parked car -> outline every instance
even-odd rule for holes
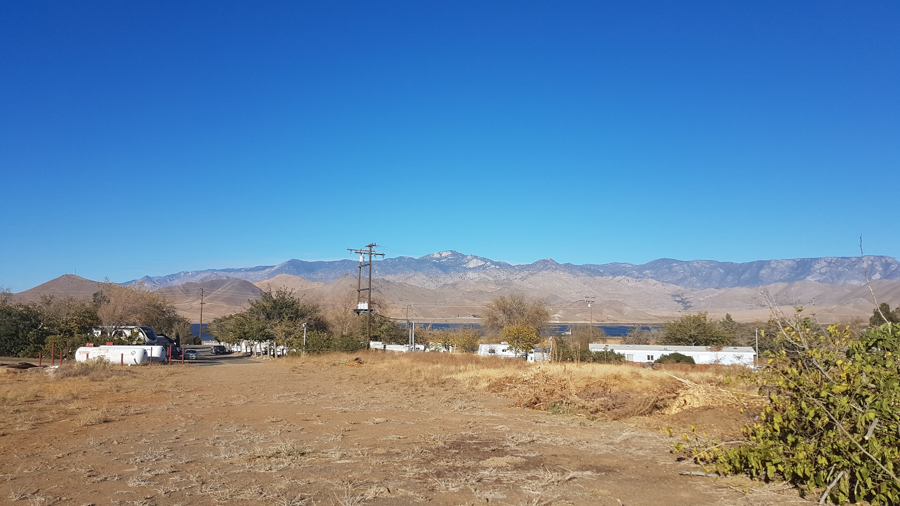
[[[186,349],[184,352],[184,359],[187,360],[197,360],[198,358],[198,354],[197,350],[191,349]]]
[[[212,354],[215,355],[222,355],[227,353],[225,346],[221,345],[216,345],[212,346]]]

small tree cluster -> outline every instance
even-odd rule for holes
[[[99,325],[120,326],[152,326],[157,332],[176,337],[190,337],[190,324],[188,320],[178,315],[172,303],[163,297],[139,287],[135,288],[105,282],[91,301],[67,297],[44,296],[36,303],[13,303],[10,297],[0,297],[0,355],[7,356],[37,357],[40,352],[47,356],[50,351],[78,347],[96,339],[92,334],[92,328]]]
[[[436,330],[429,328],[423,329],[422,333],[417,332],[417,340],[421,334],[422,340],[438,346],[445,350],[453,350],[457,352],[476,352],[480,343],[482,337],[479,331],[474,327],[468,326],[462,326],[448,330]]]
[[[530,351],[540,342],[540,338],[534,328],[528,325],[520,324],[522,325],[511,325],[504,328],[501,332],[501,336],[503,339],[515,353],[524,353]]]
[[[282,287],[274,291],[268,290],[257,300],[249,301],[249,308],[245,311],[217,318],[211,322],[207,331],[220,342],[235,343],[246,341],[270,341],[298,352],[321,353],[336,351],[354,351],[366,348],[366,317],[354,314],[349,306],[332,308],[329,318],[318,303],[296,296],[293,291]],[[392,320],[382,315],[374,314],[371,321],[371,338],[389,343],[406,343],[407,333]],[[306,346],[303,345],[304,326],[306,333]],[[334,322],[334,331],[330,322]]]
[[[885,303],[881,303],[877,308],[873,310],[873,315],[870,317],[869,322],[870,326],[875,327],[888,323],[900,323],[900,308],[891,309],[889,304]]]
[[[523,326],[532,328],[537,334],[541,334],[545,331],[549,317],[546,301],[526,299],[522,294],[515,294],[508,296],[501,296],[487,303],[484,308],[482,324],[489,333],[500,333],[504,328],[512,326]]]
[[[553,349],[551,359],[556,362],[575,362],[598,363],[621,363],[625,362],[625,355],[616,352],[612,350],[603,350],[592,352],[587,348],[581,346],[577,339],[570,340],[566,339],[561,336],[556,336],[553,340]]]
[[[662,343],[670,345],[695,346],[727,346],[732,344],[734,337],[728,330],[728,324],[733,322],[729,315],[721,322],[709,321],[707,312],[690,315],[686,315],[676,320],[666,323]]]
[[[191,335],[190,321],[178,314],[173,303],[164,296],[143,286],[125,286],[105,281],[101,286],[100,290],[94,294],[93,300],[97,315],[105,326],[117,327],[139,325],[152,327],[156,332],[180,339],[188,339]]]

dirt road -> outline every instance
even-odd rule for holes
[[[678,472],[698,469],[669,452],[674,440],[664,435],[659,427],[690,422],[689,412],[672,419],[642,418],[611,423],[514,407],[502,395],[462,388],[441,378],[415,377],[361,354],[361,363],[342,356],[312,360],[225,359],[186,366],[145,367],[96,381],[85,378],[37,381],[42,371],[9,372],[0,376],[4,414],[0,417],[0,504],[264,504],[287,505],[428,504],[591,505],[753,505],[807,503],[789,488],[737,478],[682,477]],[[716,414],[697,416],[715,421]]]

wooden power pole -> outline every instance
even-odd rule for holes
[[[365,249],[359,249],[347,248],[347,250],[360,255],[358,286],[358,303],[356,311],[359,314],[365,311],[367,316],[366,329],[366,348],[370,350],[371,328],[372,300],[372,264],[373,256],[379,256],[384,257],[384,253],[377,253],[372,251],[379,246],[374,243],[366,245]],[[362,269],[368,266],[368,288],[362,288]],[[366,306],[365,309],[360,308],[363,290],[368,293]],[[364,264],[364,258],[368,254],[368,262]]]
[[[202,330],[203,320],[204,290],[205,289],[201,288],[200,314],[200,323],[198,333],[198,337],[200,341],[202,345]]]

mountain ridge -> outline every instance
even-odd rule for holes
[[[407,256],[387,258],[373,263],[373,276],[430,288],[467,280],[497,281],[504,279],[518,279],[533,272],[563,272],[577,276],[624,277],[652,280],[693,290],[767,286],[776,283],[808,281],[829,284],[865,285],[863,260],[872,280],[900,279],[900,263],[895,257],[886,256],[846,257],[830,257],[766,260],[739,263],[708,260],[694,260],[686,261],[664,258],[641,264],[620,263],[584,264],[559,263],[549,258],[526,264],[512,264],[452,250],[447,250],[416,258]],[[218,279],[241,279],[252,282],[262,281],[283,274],[303,277],[306,281],[329,283],[346,274],[357,274],[358,263],[354,260],[310,261],[291,259],[278,265],[189,271],[160,276],[147,276],[124,283],[128,285],[143,283],[151,290],[191,282],[203,282]]]

